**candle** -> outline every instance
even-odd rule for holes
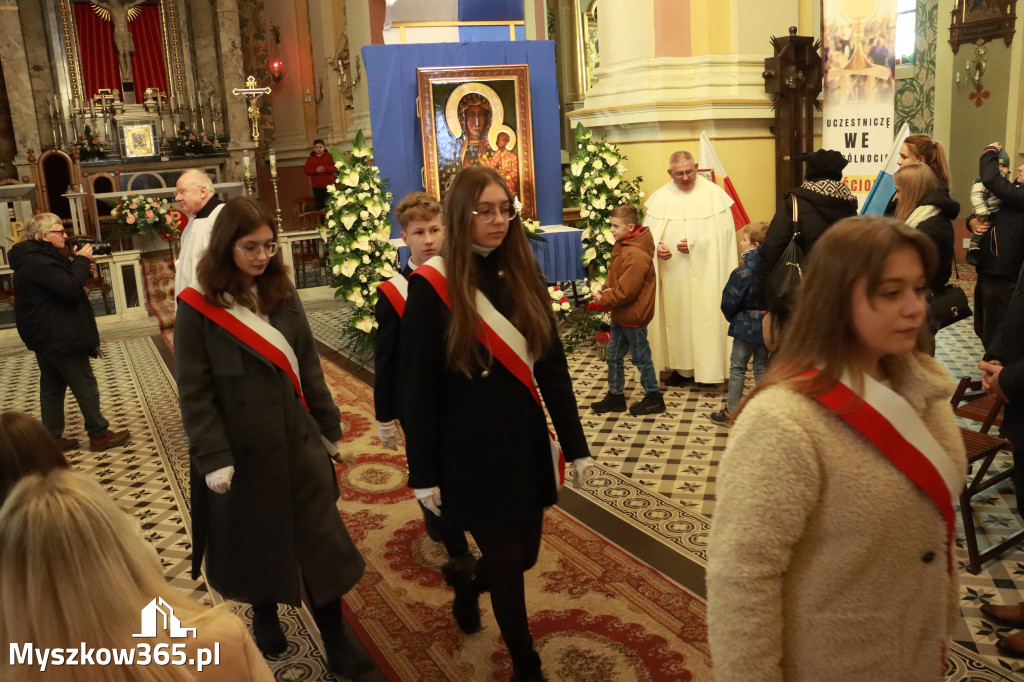
[[[271,149],[269,156],[270,168],[270,172],[272,177],[277,177],[276,153]]]
[[[244,171],[245,178],[247,179],[251,178],[251,173],[250,158],[249,151],[245,150],[243,155]]]

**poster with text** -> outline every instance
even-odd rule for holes
[[[895,71],[896,0],[823,0],[823,50],[824,72],[822,135],[822,147],[842,152],[848,161],[843,180],[860,201],[864,198],[885,162],[895,131],[894,113]]]

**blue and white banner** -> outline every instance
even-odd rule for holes
[[[898,167],[899,152],[905,140],[911,134],[908,124],[904,124],[894,139],[884,166],[878,173],[868,195],[861,203],[860,214],[865,215],[883,215],[885,210],[895,191],[894,174]]]
[[[385,44],[500,41],[525,40],[524,19],[524,0],[388,0],[383,33]],[[481,22],[509,22],[492,25],[480,25]]]

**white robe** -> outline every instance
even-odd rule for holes
[[[729,276],[738,263],[737,241],[731,209],[733,200],[714,183],[698,175],[693,190],[684,193],[672,181],[655,191],[646,203],[645,225],[650,229],[656,243],[665,243],[673,256],[665,262],[656,256],[654,260],[658,283],[654,317],[648,328],[650,344],[655,367],[679,370],[684,375],[693,374],[695,381],[703,383],[722,383],[728,375],[731,346],[727,322],[720,310],[722,293]],[[681,239],[688,239],[689,254],[680,253],[676,247]]]
[[[208,247],[215,219],[223,207],[223,203],[213,208],[209,215],[203,218],[190,217],[187,225],[181,237],[180,247],[175,276],[175,299],[184,288],[195,285],[196,281],[196,269],[199,261]]]

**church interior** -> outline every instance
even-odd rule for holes
[[[207,173],[219,198],[255,198],[277,219],[279,251],[303,304],[355,464],[337,464],[338,509],[368,569],[343,600],[345,622],[376,668],[359,680],[508,680],[514,669],[485,598],[481,632],[465,636],[451,621],[452,592],[441,573],[445,548],[427,536],[410,488],[404,451],[383,448],[374,414],[374,361],[365,339],[373,324],[370,283],[349,283],[341,195],[358,196],[383,271],[409,259],[393,209],[409,191],[442,195],[455,172],[472,162],[493,166],[517,196],[536,260],[556,292],[572,385],[595,467],[583,488],[566,484],[545,515],[539,563],[526,574],[527,605],[536,645],[550,681],[712,680],[705,579],[719,468],[730,430],[709,418],[726,401],[726,384],[693,383],[664,389],[665,413],[649,415],[597,414],[588,408],[606,392],[604,347],[585,324],[589,214],[596,214],[575,164],[614,176],[614,197],[640,204],[665,183],[669,156],[682,149],[698,157],[698,171],[739,198],[747,222],[771,220],[782,193],[803,178],[790,155],[828,145],[818,57],[817,89],[791,87],[806,75],[783,46],[803,45],[819,56],[828,6],[871,5],[894,16],[892,126],[941,140],[949,160],[951,196],[967,208],[980,154],[998,139],[1016,169],[1024,155],[1024,43],[1015,0],[995,0],[1003,31],[979,39],[956,23],[975,0],[774,0],[0,0],[0,409],[39,415],[39,369],[16,331],[14,273],[7,256],[33,213],[58,214],[68,234],[99,245],[86,291],[100,330],[103,355],[92,363],[111,425],[132,431],[130,443],[107,451],[72,450],[66,454],[74,469],[98,480],[157,550],[167,581],[207,605],[225,602],[203,576],[193,580],[190,455],[174,378],[175,262],[188,217],[174,202],[177,179],[189,168]],[[1011,487],[1012,447],[1002,440],[994,455],[967,475],[1001,479],[960,499],[952,556],[959,576],[959,613],[945,659],[945,679],[968,682],[1024,679],[1024,660],[1000,652],[995,642],[1013,630],[983,617],[982,605],[1024,603],[1024,524]],[[334,679],[308,607],[288,607],[281,613],[289,648],[266,661],[278,680]],[[935,356],[955,379],[977,377],[984,348],[968,319],[938,331]],[[973,301],[975,270],[967,263],[967,210],[960,210],[954,243],[957,283]],[[333,164],[329,189],[310,184],[314,140],[321,141]],[[67,395],[68,433],[85,434],[81,413]],[[988,433],[992,420],[957,413],[960,427]],[[159,218],[148,221],[132,202],[150,201]],[[248,625],[253,615],[249,604],[227,602]],[[626,391],[641,388],[629,365]]]

